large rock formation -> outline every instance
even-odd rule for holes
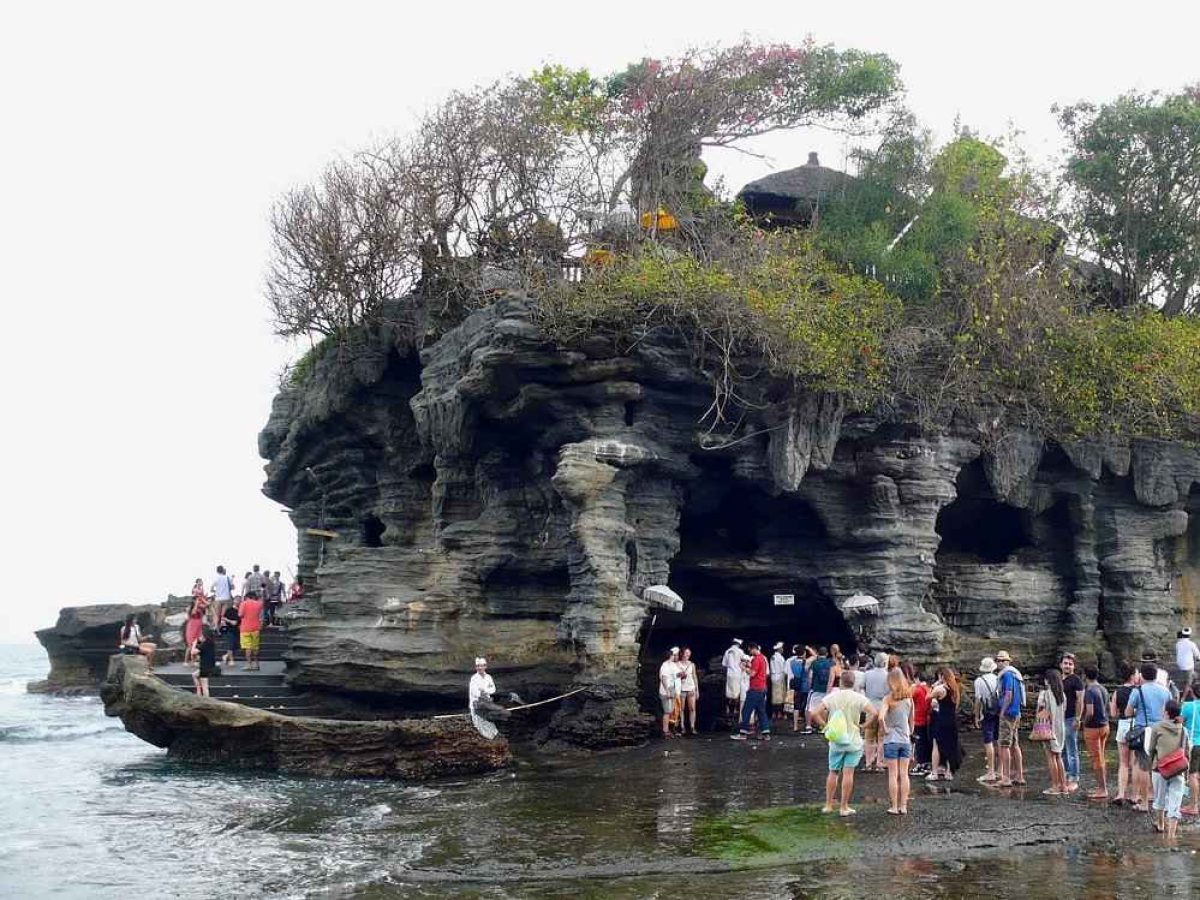
[[[500,768],[511,760],[506,739],[484,740],[466,718],[383,721],[370,722],[281,716],[275,713],[183,692],[145,674],[145,662],[137,657],[115,656],[101,693],[107,715],[121,718],[127,730],[155,746],[166,748],[172,756],[189,762],[331,777],[381,777],[412,780],[486,772]]]
[[[103,604],[62,609],[55,626],[36,631],[36,636],[47,652],[51,668],[46,680],[29,683],[28,691],[38,693],[95,693],[106,676],[109,660],[119,644],[120,631],[128,615],[133,614],[143,634],[151,641],[159,637],[166,618],[166,608],[160,605]]]
[[[763,380],[732,438],[706,433],[712,390],[691,364],[688,348],[662,338],[621,353],[601,344],[566,350],[546,342],[522,299],[510,296],[479,312],[418,353],[386,329],[351,355],[326,353],[307,382],[280,393],[259,444],[268,463],[265,493],[291,508],[308,595],[292,624],[291,678],[299,685],[406,711],[459,707],[473,655],[486,653],[500,685],[536,699],[586,684],[591,690],[558,709],[549,736],[596,747],[638,735],[648,707],[640,690],[671,643],[689,643],[702,663],[722,651],[731,637],[850,644],[857,637],[839,607],[856,590],[880,598],[872,642],[918,660],[972,666],[983,652],[1005,646],[1026,666],[1041,666],[1065,646],[1104,663],[1152,648],[1165,655],[1179,622],[1194,617],[1200,574],[1200,452],[1184,444],[1114,439],[1061,446],[1027,433],[993,434],[965,421],[928,434],[902,416],[851,413],[833,396],[800,396]],[[641,596],[645,586],[668,583],[686,599],[682,613],[654,610]],[[774,605],[774,594],[793,594],[794,606]]]

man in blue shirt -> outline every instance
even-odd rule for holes
[[[811,733],[812,729],[808,722],[807,702],[809,693],[810,672],[808,667],[814,656],[812,647],[804,647],[803,657],[799,654],[801,648],[797,645],[793,650],[793,655],[789,664],[791,683],[791,687],[794,693],[793,732],[798,731],[800,719],[803,715],[806,722],[806,733]]]
[[[1125,717],[1133,719],[1134,726],[1143,726],[1147,737],[1152,726],[1163,719],[1167,702],[1171,699],[1169,690],[1157,682],[1158,667],[1152,663],[1143,663],[1139,670],[1142,682],[1132,691],[1125,712]],[[1135,808],[1141,811],[1149,811],[1151,782],[1148,758],[1143,737],[1143,745],[1131,747],[1137,764],[1134,774],[1135,788],[1139,801]]]
[[[1022,674],[1013,666],[1009,652],[1001,649],[994,657],[998,674],[998,692],[1000,696],[1000,719],[998,740],[999,756],[999,779],[993,782],[983,782],[989,786],[1006,787],[1014,785],[1024,785],[1023,756],[1019,742],[1019,731],[1022,705],[1025,699],[1025,689]]]

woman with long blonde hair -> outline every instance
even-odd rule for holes
[[[912,753],[912,740],[914,717],[914,706],[911,688],[905,675],[896,667],[887,672],[888,693],[881,702],[879,718],[882,723],[883,739],[883,757],[887,770],[890,805],[887,812],[894,815],[907,815],[910,789],[909,770]]]

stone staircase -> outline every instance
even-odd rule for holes
[[[240,656],[235,666],[222,666],[222,675],[209,680],[210,697],[286,715],[297,716],[319,715],[319,711],[310,698],[296,692],[286,684],[283,656],[288,647],[287,632],[282,628],[270,628],[263,631],[261,655],[260,659],[261,669],[257,671],[245,671]],[[180,664],[157,667],[155,674],[166,683],[178,689],[193,693],[192,668]],[[222,649],[225,641],[220,637]]]

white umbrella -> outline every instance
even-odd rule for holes
[[[684,605],[684,599],[666,585],[655,585],[646,588],[643,592],[643,598],[653,604],[677,612],[682,612]]]
[[[876,597],[860,592],[856,592],[841,605],[842,612],[851,615],[862,615],[878,613],[880,602]]]

